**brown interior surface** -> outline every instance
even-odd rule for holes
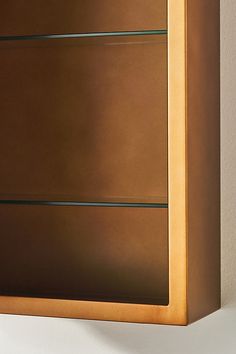
[[[5,42],[0,44],[0,85],[1,91],[0,110],[1,114],[0,127],[0,198],[93,201],[134,201],[167,202],[167,59],[166,36],[139,36],[141,37],[99,38],[18,42]]]
[[[111,0],[98,0],[100,1],[88,0],[84,1],[78,0],[39,0],[35,1],[27,0],[9,0],[1,3],[1,12],[0,35],[28,35],[39,34],[93,32],[104,32],[132,30],[165,29],[166,24],[167,0]]]
[[[221,303],[221,268],[220,259],[221,245],[220,238],[221,226],[220,209],[221,211],[220,192],[221,181],[220,154],[220,0],[192,0],[188,7],[187,45],[188,61],[187,83],[188,93],[187,110],[188,118],[187,124],[188,128],[187,142],[188,168],[187,172],[188,180],[188,232],[190,236],[188,242],[188,319],[192,322],[218,309]]]
[[[168,254],[167,209],[145,208],[123,208],[28,206],[18,206],[0,205],[1,223],[1,236],[0,259],[1,264],[0,281],[0,294],[5,295],[75,299],[162,304],[168,304]]]

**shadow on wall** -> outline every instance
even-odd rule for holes
[[[200,354],[235,353],[236,340],[234,330],[236,318],[236,239],[236,187],[235,183],[236,173],[236,161],[235,157],[236,145],[236,122],[235,118],[236,104],[236,75],[235,68],[236,46],[236,32],[235,28],[236,12],[236,2],[232,0],[222,0],[221,6],[221,101],[222,121],[221,125],[222,173],[222,306],[221,310],[188,327],[180,327],[141,325],[98,322],[84,322],[89,333],[110,345],[112,353],[147,354],[169,353],[178,354]]]

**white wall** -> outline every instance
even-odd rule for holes
[[[73,354],[77,353],[86,354],[167,354],[235,354],[236,350],[236,93],[236,0],[222,0],[222,127],[222,291],[223,309],[212,315],[188,327],[179,327],[122,324],[116,323],[59,319],[13,316],[0,316],[0,354]]]

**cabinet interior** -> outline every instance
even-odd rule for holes
[[[1,236],[0,257],[5,269],[0,273],[0,295],[168,305],[169,299],[168,210],[168,97],[166,9],[166,1],[150,1],[149,7],[139,5],[137,15],[131,17],[130,12],[134,7],[134,2],[117,2],[124,5],[123,12],[118,5],[118,14],[113,23],[111,8],[107,1],[100,2],[105,10],[99,24],[90,16],[92,1],[83,3],[85,18],[81,21],[64,23],[59,19],[63,12],[57,10],[53,22],[48,21],[53,1],[48,1],[49,11],[41,24],[38,19],[43,7],[36,13],[32,8],[32,18],[25,21],[16,20],[16,13],[8,11],[6,2],[4,9],[8,22],[4,22],[0,40],[1,89],[0,152],[1,169],[0,182]],[[158,4],[160,27],[155,27],[154,9]],[[70,11],[64,14],[69,19]]]

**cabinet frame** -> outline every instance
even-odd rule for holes
[[[194,132],[189,132],[189,121],[195,119],[189,112],[189,108],[195,101],[195,96],[189,94],[191,88],[188,79],[188,75],[195,65],[189,52],[189,42],[203,38],[204,32],[209,30],[209,39],[217,44],[206,52],[206,65],[213,65],[216,72],[219,72],[219,34],[215,29],[219,29],[219,0],[208,0],[207,5],[205,0],[168,0],[168,163],[169,242],[169,306],[120,303],[68,300],[0,296],[0,313],[13,314],[65,317],[87,319],[164,324],[185,325],[212,312],[220,307],[220,242],[219,217],[212,226],[206,227],[205,245],[201,236],[198,240],[197,232],[192,232],[192,227],[189,215],[192,202],[189,198],[192,186],[201,192],[198,182],[190,181],[189,165],[193,163],[189,142],[193,137]],[[217,166],[215,170],[210,166],[206,167],[206,175],[210,178],[215,178],[216,189],[219,189],[219,139],[219,77],[215,77],[215,108],[202,106],[203,115],[198,118],[204,120],[207,114],[215,117],[216,125],[212,129],[212,141],[216,146],[215,157]],[[214,244],[211,254],[203,253],[200,262],[200,275],[193,279],[193,273],[196,269],[196,259],[193,255],[194,249],[197,245],[196,258],[203,248]],[[215,203],[218,216],[220,207],[219,196],[209,192],[208,199],[210,203]],[[190,8],[194,8],[197,24],[194,30],[190,23],[193,21]],[[200,42],[199,49],[206,50],[206,44]],[[199,147],[197,140],[202,141],[196,137],[196,144],[194,148]],[[216,62],[212,64],[212,58],[216,55]],[[206,80],[212,80],[210,72]],[[207,85],[203,82],[200,91]],[[195,59],[199,63],[201,55]],[[214,268],[214,272],[205,271]],[[195,208],[202,208],[198,204]],[[195,77],[198,84],[197,73]]]

